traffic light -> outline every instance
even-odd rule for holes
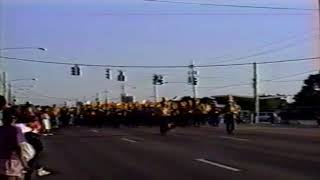
[[[74,76],[80,76],[81,75],[81,71],[79,66],[78,65],[74,65],[76,66],[71,67],[71,75]]]
[[[106,79],[110,79],[108,80],[112,79],[111,74],[111,70],[110,69],[106,69],[106,73],[105,76],[106,74]]]
[[[193,71],[188,71],[188,84],[191,85],[197,85],[198,84],[198,80],[196,76],[198,75],[198,71],[192,70]]]
[[[154,74],[153,79],[153,85],[157,85],[158,79],[159,78],[158,75]]]
[[[193,83],[192,76],[189,76],[188,79],[188,84],[192,84]]]
[[[162,75],[160,75],[154,74],[153,77],[153,85],[163,85],[164,83],[164,79]]]
[[[71,67],[71,74],[72,76],[76,76],[76,68],[75,67]]]
[[[198,80],[197,77],[193,77],[193,85],[197,85],[198,84]]]
[[[76,75],[79,76],[81,75],[81,71],[79,66],[77,64],[76,67]]]
[[[126,79],[126,78],[123,71],[119,70],[119,74],[117,80],[120,81],[124,82]]]
[[[158,75],[158,79],[157,82],[159,85],[163,85],[164,84],[163,77],[162,75]]]

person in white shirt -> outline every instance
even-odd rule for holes
[[[44,135],[54,135],[51,132],[51,124],[50,117],[48,111],[49,111],[47,108],[43,110],[41,116],[42,123],[44,128]]]

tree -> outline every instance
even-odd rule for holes
[[[214,99],[208,97],[204,97],[200,99],[200,101],[201,103],[212,104],[214,103]]]
[[[233,96],[235,102],[239,105],[240,105],[242,110],[248,110],[252,111],[254,107],[253,104],[253,98],[249,97]],[[229,96],[227,95],[223,96],[219,96],[215,97],[216,101],[220,104],[228,104],[228,102]]]
[[[194,99],[190,96],[185,96],[181,98],[181,101],[187,101],[192,100]]]
[[[316,74],[314,75],[310,75],[304,82],[304,86],[303,86],[301,91],[294,97],[295,101],[294,105],[297,106],[319,107],[320,107],[320,74]]]
[[[279,97],[276,97],[270,96],[270,98],[266,99],[261,99],[260,102],[260,111],[272,111],[281,109],[287,106],[287,102],[286,100]]]

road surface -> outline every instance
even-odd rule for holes
[[[137,128],[129,128],[123,127],[119,129],[105,128],[75,127],[58,130],[54,136],[44,138],[46,149],[44,156],[43,163],[47,167],[55,171],[54,175],[38,178],[45,180],[68,180],[72,179],[83,180],[209,180],[254,180],[320,180],[320,129],[272,128],[245,126],[237,129],[236,135],[227,136],[222,128],[202,127],[176,128],[166,136],[160,136],[158,128],[141,127]]]

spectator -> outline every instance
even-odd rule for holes
[[[49,114],[49,110],[46,108],[42,110],[41,117],[42,123],[43,125],[44,135],[54,135],[51,132],[51,123]]]
[[[316,116],[317,123],[320,128],[320,116],[319,112]]]
[[[6,109],[3,113],[3,126],[0,127],[0,180],[18,180],[23,178],[23,171],[28,167],[26,161],[22,157],[21,149],[20,145],[25,141],[23,134],[20,128],[13,126],[17,118],[15,114],[13,109]]]
[[[58,107],[54,104],[51,109],[50,112],[50,119],[53,126],[53,128],[59,128],[60,123],[58,115],[59,115],[60,111]]]
[[[36,152],[34,158],[32,159],[28,162],[28,166],[30,167],[26,174],[25,179],[26,180],[30,180],[33,173],[35,171],[37,176],[44,176],[49,175],[52,173],[46,170],[42,167],[40,162],[41,158],[41,154],[44,148],[42,142],[40,138],[41,137],[39,129],[39,122],[37,117],[36,116],[32,116],[31,118],[30,116],[27,125],[32,128],[32,131],[28,132],[25,133],[25,137],[28,143],[32,145]]]
[[[4,108],[6,104],[6,98],[5,100],[4,96],[0,96],[0,126],[4,125],[3,124],[2,120],[3,118],[3,113],[2,113]]]

